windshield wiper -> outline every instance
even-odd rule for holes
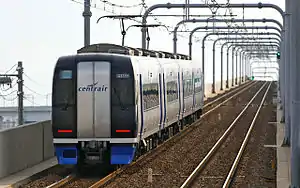
[[[69,104],[68,99],[64,98],[63,101],[56,103],[55,103],[51,106],[56,107],[61,107],[61,110],[65,110],[65,112],[68,108],[69,106],[70,108],[71,104]]]
[[[121,110],[125,110],[125,106],[124,105],[121,101],[120,96],[115,87],[114,90],[114,91],[118,99],[119,105],[121,108]]]

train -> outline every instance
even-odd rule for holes
[[[203,86],[203,75],[200,62],[193,60],[188,56],[181,54],[176,54],[160,51],[148,50],[106,43],[99,43],[86,46],[78,50],[76,54],[59,57],[54,68],[52,90],[52,129],[55,154],[60,165],[75,165],[79,168],[87,164],[103,163],[111,165],[123,165],[130,164],[140,156],[179,132],[186,126],[200,118],[202,112],[204,99]]]

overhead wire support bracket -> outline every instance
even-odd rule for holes
[[[104,18],[117,19],[131,19],[139,17],[142,17],[142,15],[105,15],[107,16],[102,16],[99,18],[98,19],[96,23],[99,23],[100,20]]]
[[[122,46],[126,45],[124,44],[125,42],[124,43],[125,39],[125,36],[128,30],[132,27],[137,27],[146,28],[148,29],[150,26],[151,28],[158,27],[162,27],[166,28],[169,33],[168,27],[166,25],[158,24],[153,24],[141,25],[135,24],[137,25],[132,25],[128,26],[124,32],[124,35],[122,37]],[[150,42],[149,32],[147,31],[147,36],[148,34],[147,39],[148,42],[147,47],[148,45],[147,49],[149,49],[149,40]]]

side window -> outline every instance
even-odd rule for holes
[[[144,110],[146,110],[148,109],[159,105],[159,96],[158,87],[158,83],[151,83],[149,84],[144,84],[143,87],[143,100]]]
[[[201,92],[201,79],[196,77],[194,80],[195,88],[195,93],[197,93]]]
[[[169,81],[171,82],[167,82],[167,102],[170,102],[178,99],[178,89],[177,82],[175,81]]]
[[[192,79],[184,79],[183,82],[184,93],[184,97],[185,97],[189,96],[193,94],[193,90]]]
[[[194,81],[195,89],[195,93],[197,93],[201,92],[202,88],[202,84],[201,73],[200,69],[197,69],[197,71],[195,75]]]

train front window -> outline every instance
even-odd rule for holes
[[[53,91],[54,89],[53,96],[53,105],[59,105],[74,104],[75,94],[74,95],[73,82],[73,77],[72,70],[57,70],[55,75],[54,80]]]
[[[127,107],[125,106],[130,106],[134,105],[134,88],[133,79],[130,75],[126,73],[121,73],[123,74],[114,74],[116,75],[112,77],[112,106],[119,106],[122,108]]]

